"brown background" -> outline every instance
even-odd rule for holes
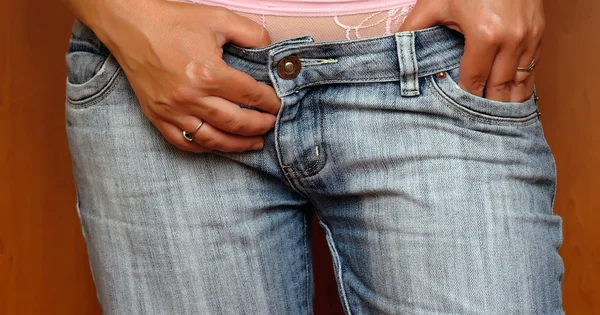
[[[100,314],[74,204],[75,199],[66,138],[63,107],[65,74],[64,58],[72,17],[57,1],[19,0],[0,3],[0,314]],[[600,2],[596,0],[571,0],[567,1],[546,1],[547,29],[543,60],[537,71],[541,111],[547,137],[556,157],[559,173],[559,180],[556,210],[564,219],[564,244],[561,251],[565,261],[564,304],[568,314],[600,314],[600,206],[598,179],[600,175],[600,125],[596,123],[600,116],[600,40]],[[331,275],[328,252],[320,237],[315,244],[319,262],[316,266],[317,290],[316,294],[318,314],[341,314],[335,284]]]

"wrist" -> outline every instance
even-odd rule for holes
[[[137,33],[141,33],[142,31],[155,16],[155,12],[160,12],[157,8],[162,1],[160,0],[98,0],[97,16],[94,20],[93,25],[89,27],[94,31],[99,39],[114,53],[122,43],[126,43],[131,41],[135,41],[139,38]]]
[[[75,16],[93,31],[100,41],[106,45],[112,51],[118,49],[119,44],[136,33],[135,29],[141,29],[154,14],[159,11],[159,7],[165,0],[64,0]]]

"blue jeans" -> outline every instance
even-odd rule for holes
[[[67,56],[69,71],[66,109],[68,130],[78,197],[78,207],[99,299],[105,314],[312,314],[313,287],[310,240],[312,216],[316,214],[330,247],[342,305],[348,314],[563,314],[561,299],[563,264],[557,251],[562,239],[560,218],[552,214],[555,191],[555,163],[543,133],[534,96],[522,103],[502,103],[481,98],[465,92],[456,84],[464,40],[459,33],[440,27],[373,38],[315,43],[310,36],[297,37],[256,49],[244,49],[228,43],[224,48],[225,62],[274,87],[282,103],[274,130],[266,133],[264,150],[254,152],[194,154],[182,151],[169,144],[146,118],[118,62],[87,27],[77,21]],[[286,73],[285,61],[294,65]]]

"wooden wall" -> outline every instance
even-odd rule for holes
[[[96,314],[99,310],[85,252],[85,247],[74,206],[75,200],[65,128],[64,109],[65,68],[64,59],[72,17],[55,1],[3,1],[0,5],[0,260],[0,314]]]
[[[75,199],[64,124],[64,89],[65,73],[64,58],[72,17],[55,1],[22,0],[0,2],[0,314],[100,314],[75,208]],[[538,69],[538,84],[545,131],[556,156],[559,172],[559,185],[555,211],[563,216],[565,241],[562,250],[566,268],[564,291],[565,308],[568,314],[600,314],[600,210],[599,188],[600,168],[600,124],[595,120],[600,118],[600,37],[596,34],[600,27],[600,2],[593,0],[573,0],[569,1],[546,1],[548,26],[544,57]],[[320,261],[315,272],[318,278],[317,300],[318,314],[340,314],[335,285],[331,276],[328,253],[322,240],[316,242]]]
[[[554,153],[558,169],[558,191],[555,209],[563,218],[564,243],[561,252],[565,262],[564,301],[567,314],[584,315],[600,314],[600,123],[600,44],[600,1],[596,0],[545,0],[547,19],[547,29],[544,52],[536,79],[540,95],[540,106],[547,139]]]

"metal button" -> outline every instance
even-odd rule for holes
[[[447,75],[446,72],[441,72],[436,75],[438,79],[445,79]]]
[[[289,80],[297,77],[302,67],[300,59],[294,55],[289,56],[285,57],[279,61],[277,68],[278,73],[281,78]]]

